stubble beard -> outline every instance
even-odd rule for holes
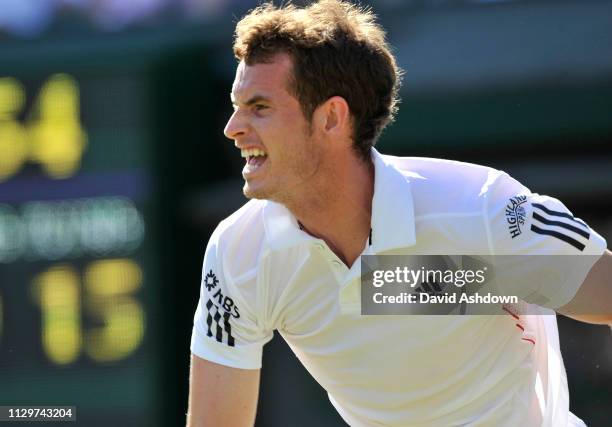
[[[273,195],[270,191],[266,191],[265,189],[256,190],[249,186],[248,182],[245,182],[243,189],[243,194],[247,199],[268,200],[273,200]]]
[[[319,175],[322,171],[323,153],[316,151],[316,145],[312,140],[312,134],[308,133],[308,142],[302,146],[301,152],[293,154],[287,163],[290,163],[290,172],[284,176],[290,177],[291,183],[283,182],[283,177],[277,177],[262,188],[256,189],[252,188],[247,181],[243,187],[243,193],[246,198],[250,199],[267,200],[282,204],[290,208],[299,204],[306,200],[312,200],[316,194],[318,185],[315,185],[321,180]]]
[[[291,171],[290,176],[295,177],[290,184],[286,184],[280,177],[275,180],[277,182],[272,182],[265,184],[260,188],[255,188],[246,181],[243,187],[243,194],[247,199],[267,200],[286,205],[291,205],[296,200],[300,199],[300,196],[308,185],[307,181],[312,177],[312,173],[308,175],[306,166],[302,163],[301,165],[294,166]]]

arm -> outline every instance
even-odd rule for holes
[[[260,373],[260,369],[240,369],[225,366],[208,361],[192,354],[191,359],[191,364],[187,426],[192,427],[226,426],[231,427],[249,427],[254,425],[258,396]]]
[[[612,326],[612,252],[606,250],[599,260],[594,264],[575,296],[570,302],[557,310],[560,313],[579,321],[596,324],[607,324]]]
[[[605,324],[612,322],[612,254],[606,248],[607,244],[604,238],[591,228],[582,220],[573,216],[570,210],[560,201],[551,197],[532,193],[517,181],[506,175],[500,175],[488,191],[488,216],[494,255],[519,255],[525,257],[515,265],[509,264],[514,271],[507,270],[508,279],[500,284],[502,291],[515,295],[529,303],[545,307],[584,322]]]

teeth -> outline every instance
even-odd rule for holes
[[[243,158],[247,158],[253,156],[266,156],[266,155],[262,150],[258,149],[242,149],[241,151],[241,155]]]

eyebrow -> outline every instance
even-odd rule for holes
[[[243,104],[246,106],[250,106],[257,103],[262,102],[270,102],[270,99],[262,95],[256,94],[249,99]],[[230,93],[231,102],[235,105],[238,104],[233,94],[234,93]]]

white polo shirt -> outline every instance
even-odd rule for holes
[[[211,237],[205,254],[200,300],[195,316],[191,349],[196,356],[227,366],[249,369],[261,368],[262,347],[277,329],[309,372],[327,391],[332,403],[347,423],[354,427],[387,426],[577,426],[583,424],[570,413],[565,372],[559,350],[556,320],[551,310],[570,302],[592,264],[563,282],[554,275],[549,281],[543,264],[531,294],[549,309],[530,306],[531,313],[552,315],[428,316],[360,316],[360,262],[348,269],[323,241],[302,232],[294,216],[281,204],[253,199],[221,223]],[[446,160],[384,156],[372,149],[375,174],[371,240],[364,243],[364,254],[518,254],[601,255],[607,246],[605,240],[572,215],[558,200],[534,194],[504,173],[490,168]]]

